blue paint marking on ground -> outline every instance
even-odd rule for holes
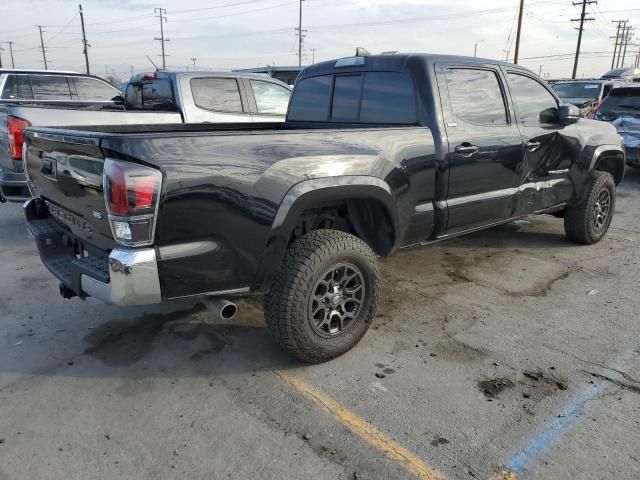
[[[577,421],[585,404],[603,392],[611,384],[606,380],[602,379],[590,385],[582,390],[565,405],[560,415],[554,418],[538,433],[532,438],[515,454],[508,459],[503,465],[513,473],[521,473],[533,461],[539,458],[558,442],[561,438]],[[627,351],[616,359],[614,368],[621,369],[634,353],[638,352],[638,346]]]

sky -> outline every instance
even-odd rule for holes
[[[162,64],[160,42],[153,39],[160,36],[160,19],[154,16],[154,8],[165,8],[166,64],[169,69],[193,69],[194,61],[197,69],[220,69],[297,65],[299,0],[81,0],[85,17],[91,73],[127,79],[132,71],[139,73],[154,70],[146,55],[158,65]],[[357,46],[375,53],[386,51],[442,53],[472,55],[477,41],[478,57],[513,60],[518,0],[455,1],[451,0],[302,0],[302,21],[304,32],[303,64],[353,55]],[[9,40],[12,44],[16,68],[44,68],[37,25],[42,25],[49,68],[84,72],[78,0],[0,0],[0,44],[3,66],[10,66]],[[579,18],[579,8],[570,0],[525,0],[519,63],[550,78],[570,77],[578,34],[571,19]],[[577,77],[598,77],[610,69],[616,29],[612,20],[625,19],[638,28],[638,38],[628,50],[627,64],[632,62],[640,47],[640,2],[636,0],[601,0],[587,7],[588,16],[595,20],[586,22]]]

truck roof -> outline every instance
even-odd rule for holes
[[[178,77],[194,77],[211,76],[227,78],[244,78],[270,81],[290,88],[287,84],[266,74],[256,73],[249,73],[226,70],[171,71],[163,70],[159,70],[154,72],[139,73],[131,77],[129,82],[137,82],[156,79],[168,79]]]
[[[441,54],[419,53],[394,53],[390,54],[378,54],[374,55],[346,57],[338,60],[320,62],[307,67],[302,71],[299,78],[345,71],[361,71],[374,70],[383,71],[406,70],[409,64],[421,64],[431,65],[438,62],[452,62],[501,65],[518,68],[522,70],[531,71],[524,67],[499,60],[474,57]]]
[[[37,74],[60,75],[66,75],[70,74],[79,75],[83,75],[78,72],[72,71],[55,70],[29,69],[14,69],[0,68],[0,74],[16,73],[27,74]]]

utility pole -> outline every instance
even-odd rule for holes
[[[315,64],[315,52],[318,50],[315,48],[311,48],[310,50],[312,54],[312,64]]]
[[[544,65],[540,64],[539,67],[539,71],[538,76],[540,76],[541,78],[542,74],[542,66]]]
[[[44,46],[42,25],[36,25],[37,28],[38,26],[41,43],[41,49],[43,57],[44,64],[45,70],[48,70],[48,68],[46,56],[46,51]]]
[[[484,39],[482,39],[475,42],[474,49],[474,57],[477,57],[477,52],[478,44],[484,41]]]
[[[195,57],[191,57],[190,60],[191,60],[193,64],[193,69],[195,73],[196,70],[196,62],[197,58]]]
[[[627,33],[624,39],[624,51],[623,51],[621,67],[624,67],[626,59],[627,48],[631,39],[632,38],[634,34],[631,33],[631,30],[634,28],[629,26],[626,28],[627,32]]]
[[[619,44],[618,52],[616,62],[616,67],[617,69],[620,65],[621,55],[622,51],[623,43],[626,33],[627,24],[628,20],[625,20],[623,23],[622,29],[620,37]]]
[[[518,21],[516,39],[514,62],[516,64],[518,63],[519,53],[521,34],[522,21],[524,6],[524,0],[520,0],[519,12],[518,17]]]
[[[163,23],[167,21],[166,13],[166,9],[162,8],[154,8],[154,13],[160,20],[160,32],[162,36],[153,38],[161,42],[162,62],[163,70],[166,69],[165,50],[165,42],[169,41],[169,39],[165,39],[163,29]]]
[[[580,21],[578,38],[576,51],[572,75],[572,79],[576,78],[578,64],[581,44],[583,30],[585,21],[594,21],[593,17],[586,18],[586,6],[589,4],[594,4],[598,2],[595,0],[583,0],[580,2],[574,2],[573,5],[582,5],[581,15],[579,19],[571,19],[572,22]]]
[[[15,68],[15,66],[13,52],[12,46],[14,43],[13,41],[9,41],[7,42],[9,46],[12,68]]]
[[[298,50],[299,66],[302,66],[302,48],[304,40],[305,35],[304,34],[307,30],[302,28],[302,2],[305,0],[299,0],[299,24],[296,29],[298,37]]]
[[[130,72],[132,78],[134,75],[134,66],[132,65],[130,65]]]
[[[4,51],[2,47],[0,47],[0,68],[2,68],[2,52]]]
[[[621,27],[625,22],[626,24],[626,20],[613,20],[612,23],[617,23],[617,29],[615,39],[615,44],[612,61],[611,66],[611,70],[612,68],[613,70],[616,59],[616,54],[618,50],[620,35],[620,31]],[[615,37],[611,37],[609,38],[613,38]]]
[[[82,32],[83,54],[84,54],[86,67],[86,73],[90,75],[90,70],[88,54],[88,47],[90,46],[87,41],[86,36],[84,20],[82,5],[79,3],[79,12],[81,24]]]

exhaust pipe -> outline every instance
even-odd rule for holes
[[[217,297],[210,297],[205,300],[207,306],[214,314],[217,317],[224,320],[230,320],[234,318],[237,312],[237,308],[236,304],[227,300],[223,298]]]

